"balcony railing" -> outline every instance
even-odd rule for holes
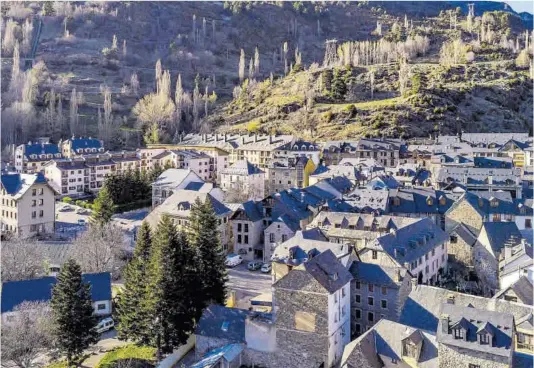
[[[534,349],[534,345],[530,344],[517,342],[517,348],[520,349],[528,350],[532,352]]]

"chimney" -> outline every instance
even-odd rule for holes
[[[269,144],[272,144],[273,140],[273,136],[271,135],[269,135],[269,139],[268,140]]]
[[[445,334],[449,334],[449,315],[445,314],[443,314],[440,316],[441,324],[441,332]]]
[[[451,294],[447,296],[447,301],[446,299],[447,304],[449,304],[454,305],[455,303],[455,299],[454,295]]]
[[[258,134],[256,133],[254,133],[254,142],[256,143],[258,138]]]
[[[217,141],[219,140],[218,133],[215,133],[215,142],[219,142]]]
[[[228,138],[227,133],[224,133],[224,142],[227,142]]]
[[[241,143],[244,144],[245,144],[245,136],[242,136],[241,139]]]
[[[417,277],[414,277],[410,279],[412,288],[412,290],[415,290],[416,289],[418,284],[418,280]]]
[[[399,282],[401,282],[401,276],[400,269],[398,268],[396,269],[395,270],[394,281],[398,283]],[[407,264],[404,266],[408,269],[409,269],[409,265]]]

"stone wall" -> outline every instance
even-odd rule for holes
[[[230,341],[230,340],[211,337],[207,337],[199,335],[196,335],[196,340],[195,349],[196,359],[198,360],[208,352],[214,349],[230,344],[235,343],[235,341]]]
[[[439,368],[450,368],[467,367],[471,364],[486,368],[508,368],[511,363],[512,352],[510,352],[510,357],[508,358],[497,355],[474,351],[469,349],[460,348],[440,343],[438,347],[439,359]]]
[[[464,267],[473,267],[473,250],[470,244],[466,243],[461,237],[457,236],[457,240],[456,243],[449,242],[448,249],[448,253],[454,256],[454,261],[458,264]],[[454,231],[449,235],[456,235]]]
[[[465,200],[461,200],[456,206],[446,214],[445,223],[445,231],[449,232],[459,223],[464,223],[469,229],[473,234],[478,235],[482,226],[483,219],[479,213]]]

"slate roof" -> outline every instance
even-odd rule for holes
[[[525,216],[532,216],[533,214],[532,207],[527,206],[527,200],[519,199],[513,199],[509,191],[478,191],[476,192],[464,192],[460,198],[454,203],[450,207],[447,211],[452,212],[456,207],[460,205],[461,201],[466,201],[482,216],[495,213],[504,214],[509,214]],[[492,208],[490,201],[491,197],[497,199],[497,206]],[[524,207],[524,213],[521,213],[521,208]]]
[[[400,188],[398,189],[393,189],[389,191],[389,205],[388,209],[390,213],[426,214],[444,214],[455,202],[461,195],[450,191],[439,190],[435,190],[431,188]],[[398,198],[399,204],[395,205],[395,198]]]
[[[189,175],[193,176],[196,182],[203,183],[205,182],[195,173],[189,169],[176,169],[168,169],[161,173],[158,177],[151,185],[164,186],[162,185],[169,186],[177,186],[181,184]]]
[[[193,146],[212,147],[221,149],[230,152],[235,149],[242,149],[268,151],[272,151],[284,146],[288,143],[293,141],[294,137],[290,135],[279,135],[275,136],[259,135],[251,136],[236,134],[196,134],[192,133],[181,137],[181,141],[175,145],[180,146]]]
[[[533,264],[533,246],[522,242],[522,243],[518,245],[512,249],[512,256],[507,259],[500,259],[499,264],[500,272],[499,270],[500,277],[504,276],[510,273],[512,273],[530,266]]]
[[[392,361],[395,366],[401,368],[407,368],[411,366],[402,361],[402,341],[411,336],[418,336],[422,342],[422,347],[417,366],[423,368],[438,368],[438,346],[435,335],[431,332],[418,330],[402,324],[385,319],[382,319],[369,330],[357,339],[348,344],[343,351],[342,366],[347,363],[347,367],[361,367],[360,362],[360,355],[374,368],[389,367]],[[372,354],[373,349],[376,355],[375,359]]]
[[[357,281],[393,288],[399,288],[405,276],[412,277],[404,267],[388,267],[375,264],[360,262],[353,262],[348,271],[353,275],[353,279]],[[394,281],[398,272],[401,281]]]
[[[466,225],[462,223],[459,223],[453,228],[449,232],[449,234],[456,233],[458,237],[462,239],[464,242],[470,246],[472,246],[476,243],[477,239],[476,235],[472,233]]]
[[[1,182],[2,186],[6,191],[10,195],[17,199],[23,196],[26,192],[32,185],[37,184],[46,184],[47,182],[42,172],[34,174],[22,174],[18,173],[14,174],[1,174]]]
[[[481,234],[486,233],[489,244],[483,244],[484,246],[489,245],[491,248],[494,254],[500,253],[506,244],[511,245],[516,245],[520,243],[522,237],[520,231],[519,231],[515,222],[484,222],[482,225]]]
[[[431,219],[427,217],[397,230],[394,234],[390,233],[377,238],[374,244],[368,247],[372,249],[377,248],[382,250],[388,254],[401,265],[407,262],[410,263],[420,258],[433,249],[448,241],[448,235],[434,223]]]
[[[462,133],[461,140],[469,143],[475,145],[482,144],[486,146],[492,143],[496,144],[500,146],[506,143],[511,140],[516,140],[522,142],[527,142],[529,138],[528,133]]]
[[[503,298],[506,293],[511,289],[517,296],[519,301],[524,304],[530,305],[534,305],[534,288],[531,282],[525,276],[521,276],[518,280],[506,288],[497,292],[494,298],[500,299]]]
[[[400,313],[399,322],[420,329],[431,331],[436,331],[438,324],[438,320],[442,312],[442,307],[447,301],[448,297],[453,297],[454,304],[465,307],[471,304],[475,309],[498,312],[511,313],[514,317],[517,320],[531,313],[534,309],[534,307],[519,303],[502,300],[493,298],[493,299],[461,293],[437,287],[422,285],[417,285],[409,294]]]
[[[72,138],[68,140],[71,142],[71,148],[75,151],[78,149],[94,148],[98,149],[103,147],[101,141],[97,139],[93,138]]]
[[[310,227],[319,226],[324,229],[330,234],[334,235],[349,234],[354,231],[361,230],[376,232],[380,231],[384,232],[388,232],[392,229],[398,229],[420,220],[416,218],[384,215],[380,216],[375,216],[371,214],[344,212],[327,212],[321,211],[309,225]]]
[[[54,277],[42,277],[42,278],[19,281],[12,281],[3,283],[1,292],[2,296],[1,311],[3,313],[13,311],[15,307],[25,301],[34,302],[48,302],[52,296],[52,288],[58,280]],[[94,274],[82,274],[83,282],[91,284],[91,296],[93,301],[98,301],[111,300],[111,280],[110,273],[98,273]]]
[[[470,185],[488,185],[489,178],[491,175],[493,185],[507,185],[509,186],[516,185],[516,179],[520,177],[520,174],[517,168],[491,168],[471,167],[467,168],[459,167],[444,167],[436,169],[434,180],[439,183],[450,183],[455,182]]]
[[[36,155],[38,156],[42,154],[50,154],[55,155],[61,153],[59,149],[58,145],[49,143],[29,143],[24,145],[24,154],[26,158],[31,161],[30,155]],[[39,157],[35,160],[41,160]]]
[[[204,310],[195,330],[195,335],[205,336],[206,337],[224,339],[236,343],[245,343],[245,321],[248,316],[254,313],[244,309],[230,308],[224,306],[213,304]]]
[[[375,190],[386,189],[384,190],[392,189],[396,189],[400,187],[401,186],[397,180],[393,176],[387,175],[380,175],[370,180],[366,185],[366,187],[370,189]]]
[[[249,201],[242,203],[236,211],[232,218],[232,219],[236,217],[235,216],[239,211],[243,211],[246,215],[250,221],[255,222],[260,221],[264,218],[263,213],[262,203],[260,202],[256,202],[252,200],[249,200]]]
[[[356,188],[351,192],[344,197],[345,201],[347,201],[357,212],[370,213],[375,212],[379,214],[387,213],[389,192],[381,190],[375,190],[367,188]]]
[[[206,184],[203,182],[198,182],[190,181],[184,188],[185,190],[198,191]]]
[[[363,179],[357,167],[349,165],[332,165],[326,166],[322,165],[318,166],[311,176],[320,179],[330,178],[334,176],[342,176],[347,178],[352,181],[359,181]]]
[[[448,315],[450,321],[439,320],[436,336],[439,343],[490,354],[508,357],[512,354],[514,319],[513,315],[508,313],[488,311],[469,307],[455,305],[446,303],[442,307],[442,315]],[[466,335],[466,339],[455,339],[452,331],[445,332],[442,323],[448,323],[451,329],[455,324],[460,323],[463,329],[467,331]],[[484,330],[493,333],[493,344],[480,344],[477,339],[477,333]]]
[[[241,344],[230,344],[215,349],[210,351],[204,355],[200,361],[190,366],[190,368],[211,368],[223,358],[226,362],[233,362],[235,358],[239,356],[244,349],[244,346]]]

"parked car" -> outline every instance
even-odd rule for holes
[[[243,258],[239,255],[231,253],[227,255],[226,262],[226,266],[229,267],[234,267],[242,263],[243,262]]]
[[[59,212],[66,212],[71,211],[74,209],[71,206],[67,205],[64,206],[59,209]]]
[[[87,223],[85,219],[78,219],[78,225],[81,226],[85,226]]]
[[[112,329],[114,328],[114,320],[110,317],[109,317],[100,321],[96,327],[96,329],[98,333],[102,333]]]
[[[255,271],[261,268],[262,266],[262,262],[258,261],[250,261],[248,264],[248,270],[253,271]]]
[[[261,267],[261,272],[264,273],[270,273],[272,269],[272,264],[270,263],[263,263],[263,265]]]
[[[88,213],[88,210],[84,208],[79,208],[74,212],[77,214],[84,215]]]

